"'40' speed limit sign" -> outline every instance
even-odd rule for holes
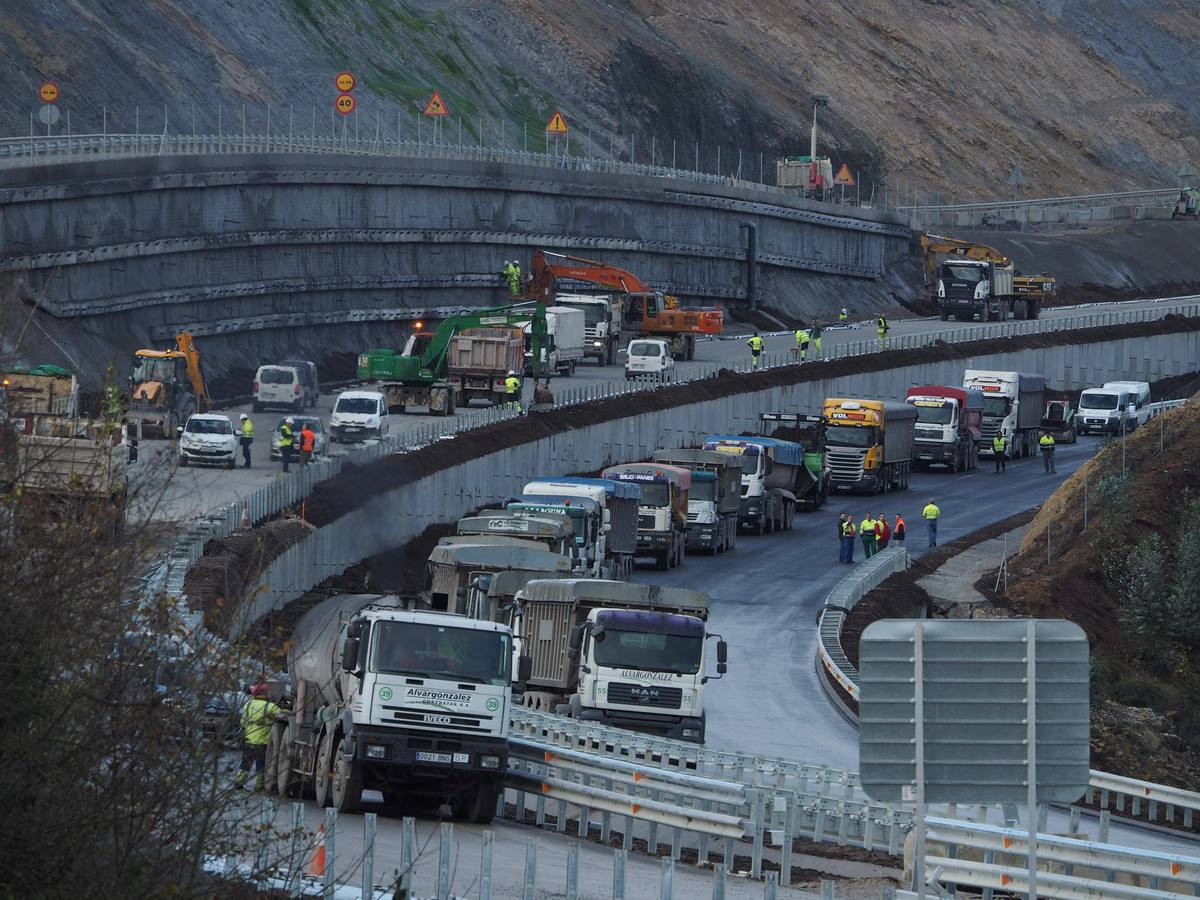
[[[335,99],[335,107],[337,111],[343,115],[348,115],[353,112],[356,107],[356,101],[354,97],[347,93],[342,93]]]

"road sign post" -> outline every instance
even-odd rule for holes
[[[1082,629],[1068,621],[1032,620],[882,620],[867,627],[860,644],[860,765],[863,790],[874,799],[887,802],[916,801],[917,811],[912,889],[925,897],[925,813],[928,802],[1027,804],[1029,898],[1036,898],[1038,807],[1048,802],[1073,803],[1086,792],[1089,781],[1088,644]]]

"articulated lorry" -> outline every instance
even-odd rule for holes
[[[741,496],[739,507],[739,525],[757,535],[775,531],[789,530],[792,526],[797,500],[796,489],[807,476],[800,473],[805,469],[804,448],[798,443],[767,437],[727,435],[709,435],[704,440],[703,449],[742,457]]]
[[[688,494],[686,532],[686,550],[701,549],[715,555],[736,547],[741,490],[742,458],[738,455],[691,449],[659,449],[653,455],[653,462],[687,468],[691,473],[691,486]]]
[[[1045,377],[1039,374],[968,369],[964,372],[963,387],[981,391],[984,397],[982,432],[979,443],[980,453],[989,457],[993,455],[992,441],[997,434],[1001,434],[1008,440],[1008,456],[1013,459],[1033,455],[1037,449],[1041,420],[1044,407]]]
[[[982,435],[982,421],[984,397],[980,390],[928,385],[911,387],[908,391],[906,401],[914,407],[917,413],[915,436],[916,465],[942,464],[949,467],[953,473],[977,468],[979,443]]]
[[[727,648],[720,636],[707,633],[708,595],[683,589],[592,579],[530,580],[516,595],[507,617],[522,653],[532,660],[523,700],[526,706],[656,735],[702,743],[705,737],[704,686],[707,681],[707,640],[716,638],[716,678],[726,672]]]
[[[640,492],[637,537],[637,555],[654,557],[658,570],[665,570],[682,565],[685,552],[688,496],[691,485],[691,471],[680,467],[650,463],[635,463],[608,467],[600,473],[604,479],[638,485]]]
[[[362,790],[379,790],[387,802],[430,811],[448,801],[456,818],[487,824],[494,816],[508,762],[508,724],[514,676],[511,630],[503,624],[451,615],[402,609],[396,596],[344,595],[323,602],[301,617],[291,637],[288,659],[290,680],[286,719],[275,723],[268,742],[266,779],[276,793],[293,798],[311,788],[318,804],[351,813],[360,806]],[[519,682],[528,677],[527,660],[514,675]]]
[[[623,581],[631,577],[638,540],[638,513],[640,491],[637,485],[596,478],[562,476],[554,478],[532,481],[525,485],[521,496],[508,504],[508,509],[519,514],[533,514],[556,513],[568,516],[572,520],[577,548],[581,551],[587,575]]]
[[[798,472],[794,490],[797,508],[809,512],[818,510],[827,500],[831,482],[831,470],[829,465],[825,433],[827,422],[824,416],[792,413],[763,413],[764,432],[769,428],[773,429],[768,437],[800,444],[804,454],[804,468]]]
[[[843,398],[826,398],[822,412],[828,421],[826,436],[834,489],[839,491],[878,494],[908,488],[913,459],[915,428],[917,413],[914,407],[904,402]]]

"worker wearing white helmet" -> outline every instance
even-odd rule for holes
[[[282,471],[286,474],[289,470],[289,466],[295,446],[294,417],[288,416],[280,427],[279,445],[282,467]]]
[[[514,370],[510,369],[505,380],[505,390],[509,398],[509,403],[514,404],[518,414],[523,411],[521,403],[521,380]]]
[[[254,438],[254,429],[253,422],[246,413],[240,415],[240,425],[238,434],[244,462],[244,467],[248,469],[251,465],[251,448]]]

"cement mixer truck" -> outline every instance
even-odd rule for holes
[[[503,624],[402,608],[394,595],[341,595],[317,605],[300,619],[293,633],[289,653],[288,716],[274,725],[268,744],[266,782],[272,791],[291,798],[311,790],[319,806],[333,806],[343,813],[357,810],[364,789],[381,791],[386,802],[431,811],[448,801],[456,818],[487,824],[494,817],[508,759],[507,730],[512,698],[513,662],[511,630]],[[528,679],[528,659],[518,662],[518,681]]]

